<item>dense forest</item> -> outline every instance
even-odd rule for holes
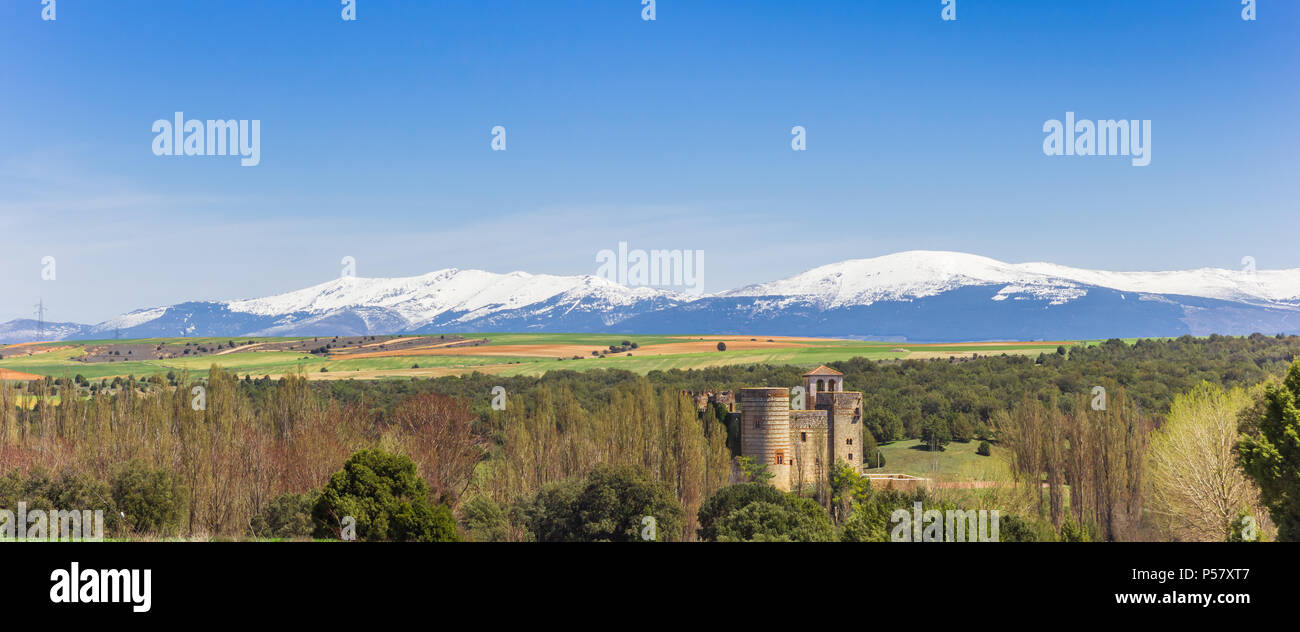
[[[1277,382],[1300,352],[1300,338],[1258,335],[1082,344],[1035,357],[999,355],[958,360],[848,361],[831,365],[845,374],[845,388],[862,391],[868,443],[922,439],[937,451],[950,441],[985,440],[1006,448],[1014,478],[982,490],[881,492],[851,471],[835,471],[826,485],[785,495],[766,485],[764,468],[736,457],[734,433],[716,407],[699,412],[681,392],[796,385],[807,367],[755,365],[635,374],[616,370],[553,371],[540,378],[483,375],[405,380],[309,382],[303,375],[276,380],[230,374],[215,367],[206,378],[177,375],[143,381],[127,378],[89,393],[76,377],[0,386],[0,506],[105,508],[113,537],[270,538],[337,537],[341,516],[354,518],[360,539],[591,540],[651,539],[720,540],[885,540],[890,512],[919,501],[935,507],[1003,509],[1002,539],[1225,539],[1237,532],[1227,522],[1249,518],[1274,533],[1265,514],[1287,490],[1234,479],[1234,492],[1212,509],[1194,506],[1204,494],[1188,494],[1177,467],[1191,459],[1208,419],[1223,428],[1217,441],[1237,441],[1238,427],[1263,443],[1273,427],[1257,421],[1286,408]],[[1089,406],[1096,385],[1110,392],[1109,407]]]

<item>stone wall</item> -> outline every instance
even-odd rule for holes
[[[816,484],[828,475],[826,465],[828,461],[828,416],[826,411],[816,410],[792,410],[790,414],[790,439],[794,455],[794,462],[791,473],[791,488],[797,490]]]

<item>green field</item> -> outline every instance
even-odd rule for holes
[[[965,443],[951,441],[943,451],[931,452],[925,449],[920,442],[914,439],[909,439],[879,446],[886,463],[882,468],[869,468],[863,471],[871,473],[899,473],[941,481],[977,481],[1004,480],[1011,475],[1006,459],[1005,449],[993,445],[991,456],[981,456],[976,453],[979,444],[978,440]]]
[[[687,369],[750,364],[785,364],[808,367],[855,358],[892,359],[1008,354],[1036,354],[1055,351],[1060,342],[923,344],[829,339],[787,339],[762,336],[745,337],[590,334],[507,333],[503,334],[465,334],[469,337],[488,337],[488,344],[459,352],[406,352],[368,357],[352,357],[282,351],[237,351],[218,355],[202,355],[172,358],[105,362],[79,362],[88,348],[118,345],[172,343],[219,344],[232,338],[189,338],[58,342],[0,347],[0,369],[42,376],[61,377],[79,375],[92,379],[188,372],[202,375],[214,364],[240,374],[279,376],[301,370],[314,379],[376,379],[463,374],[476,371],[512,376],[536,376],[555,369],[583,371],[595,368],[615,368],[642,374],[658,370]],[[619,345],[624,341],[637,343],[638,348],[622,353],[608,353],[608,345]],[[305,338],[236,338],[237,341],[270,342]],[[719,339],[731,344],[727,351],[718,351],[714,346]],[[606,350],[603,356],[592,356],[591,350]]]

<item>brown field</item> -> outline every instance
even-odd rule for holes
[[[23,347],[44,344],[39,342],[31,342],[27,343],[17,343],[0,348],[0,355],[7,357],[11,355],[9,352],[17,349],[26,355],[34,355],[74,348],[74,345],[60,345],[44,347],[37,347],[30,349],[20,349]]]
[[[42,379],[42,376],[16,371],[8,369],[0,368],[0,380],[16,380],[29,381]]]
[[[408,346],[404,348],[378,351],[364,351],[332,350],[329,355],[332,358],[344,358],[348,359],[392,357],[419,355],[467,355],[466,349],[485,349],[489,339],[483,338],[470,340],[459,339],[426,345]],[[421,339],[420,337],[401,338],[393,343],[398,343]],[[460,350],[460,353],[448,353],[452,350],[443,348],[454,348]],[[483,353],[471,355],[501,355],[503,354]],[[434,352],[430,350],[442,350]]]

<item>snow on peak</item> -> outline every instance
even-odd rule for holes
[[[993,300],[1004,300],[1021,294],[1059,304],[1084,296],[1089,285],[1136,293],[1171,294],[1249,302],[1300,302],[1300,269],[1252,272],[1212,269],[1166,272],[1120,272],[1085,270],[1047,263],[1010,264],[986,257],[957,252],[917,250],[826,265],[782,280],[748,286],[722,294],[735,297],[778,296],[797,297],[827,308],[927,297],[961,287],[977,285],[1003,285]]]
[[[668,294],[658,290],[643,287],[629,288],[599,277],[589,275],[577,276],[536,275],[520,271],[505,274],[451,268],[413,277],[389,278],[343,277],[300,290],[262,298],[236,301],[227,304],[231,311],[261,315],[277,315],[296,312],[323,313],[342,308],[363,307],[380,307],[392,309],[413,324],[426,322],[445,312],[479,315],[500,309],[515,309],[547,301],[556,297],[565,302],[595,299],[610,305],[621,306]]]

